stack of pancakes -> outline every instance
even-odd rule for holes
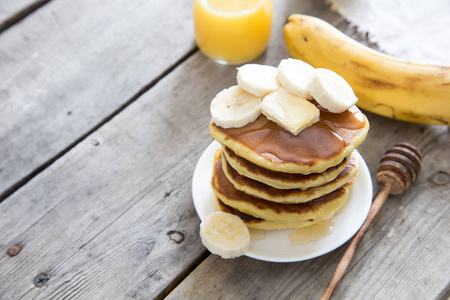
[[[364,141],[370,125],[363,113],[355,106],[342,113],[330,113],[315,102],[313,102],[320,110],[320,118],[318,122],[302,131],[297,135],[293,135],[268,119],[262,114],[253,122],[241,128],[222,128],[211,122],[209,127],[211,136],[222,145],[215,156],[211,183],[219,210],[236,214],[251,228],[266,229],[299,228],[309,226],[331,217],[345,202],[348,197],[358,169],[358,158],[354,150]]]

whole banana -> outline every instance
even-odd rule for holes
[[[350,38],[328,23],[317,18],[298,14],[290,15],[284,27],[285,41],[292,58],[300,59],[317,68],[326,68],[334,71],[346,79],[359,99],[357,105],[364,109],[374,113],[395,119],[412,122],[427,124],[450,125],[450,66],[438,66],[419,64],[402,61],[376,51],[365,46]]]

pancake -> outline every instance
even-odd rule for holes
[[[280,222],[270,221],[258,218],[252,216],[241,212],[223,203],[219,198],[215,197],[217,207],[220,211],[229,213],[234,214],[241,218],[244,222],[249,228],[268,230],[278,229],[295,228],[304,228],[313,225],[317,224],[332,217],[334,213],[331,214],[319,219],[301,221],[293,222]]]
[[[235,169],[239,174],[263,183],[278,189],[305,189],[322,185],[335,179],[344,169],[350,157],[343,158],[345,159],[337,165],[327,169],[322,173],[312,173],[307,175],[290,173],[277,172],[265,169],[256,165],[245,159],[236,155],[232,150],[224,146],[223,145],[222,154],[233,169]]]
[[[211,122],[209,127],[211,136],[216,140],[229,148],[238,155],[257,165],[270,170],[280,172],[308,174],[313,173],[320,173],[333,166],[337,165],[365,140],[369,127],[368,119],[355,105],[343,113],[331,113],[320,107],[317,103],[313,102],[320,110],[320,120],[311,126],[305,129],[295,136],[268,119],[262,114],[253,122],[240,128],[222,128]]]
[[[354,180],[352,180],[340,188],[328,194],[305,203],[289,204],[273,202],[249,195],[236,189],[223,172],[220,149],[216,152],[215,157],[211,182],[211,187],[218,198],[227,205],[239,211],[252,216],[270,221],[281,222],[294,222],[318,219],[336,211],[344,204],[349,194],[349,189]]]
[[[267,200],[279,203],[304,203],[327,194],[341,187],[353,178],[355,177],[358,169],[358,159],[355,153],[352,153],[349,160],[344,169],[335,179],[323,185],[304,190],[300,189],[277,189],[239,174],[236,170],[234,170],[222,155],[222,168],[225,175],[235,188],[250,195]]]

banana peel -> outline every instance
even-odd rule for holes
[[[353,89],[358,99],[357,105],[363,109],[389,118],[423,124],[450,125],[450,66],[439,66],[420,64],[402,61],[369,48],[357,42],[341,32],[330,24],[318,18],[299,14],[290,15],[284,27],[285,42],[292,57],[306,62],[317,68],[326,68],[334,71],[346,79]]]

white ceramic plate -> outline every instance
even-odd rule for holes
[[[296,229],[270,230],[263,234],[263,238],[259,237],[252,237],[252,242],[249,250],[245,255],[255,259],[274,262],[291,262],[307,260],[323,255],[339,247],[351,238],[357,232],[364,222],[369,212],[372,200],[372,183],[370,173],[364,160],[358,152],[357,154],[360,162],[360,166],[355,183],[351,191],[349,199],[344,208],[340,213],[333,217],[334,221],[333,228],[328,234],[319,240],[302,245],[293,243],[289,235]],[[220,146],[219,142],[213,141],[205,150],[201,156],[196,166],[193,177],[192,189],[194,206],[201,220],[209,214],[218,210],[214,202],[214,194],[210,186],[213,163],[214,153]]]

